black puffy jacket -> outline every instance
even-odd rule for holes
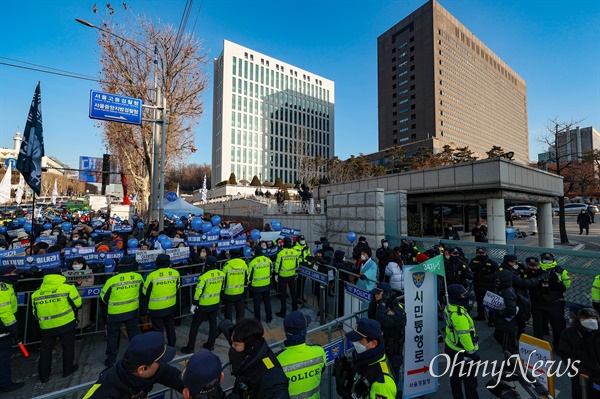
[[[378,321],[381,325],[384,339],[386,355],[402,355],[405,337],[406,313],[403,307],[395,296],[391,296],[388,300],[383,299],[378,302],[374,300],[370,302],[368,310],[368,317]]]
[[[501,282],[497,294],[503,297],[505,308],[494,312],[494,320],[496,329],[500,331],[509,332],[518,332],[518,326],[517,319],[515,316],[517,312],[516,306],[517,298],[517,294],[513,287],[513,274],[507,270],[496,272],[496,277]]]

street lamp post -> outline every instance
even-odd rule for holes
[[[158,220],[159,224],[159,230],[163,230],[164,226],[164,210],[163,206],[164,188],[165,166],[166,128],[167,124],[166,113],[167,104],[157,80],[158,73],[157,72],[158,62],[157,58],[158,48],[155,44],[154,53],[154,57],[151,57],[146,50],[129,40],[112,32],[96,26],[89,22],[76,17],[76,21],[86,26],[103,32],[109,34],[130,44],[148,58],[153,58],[154,68],[154,87],[155,95],[154,106],[143,105],[144,107],[153,109],[153,119],[143,119],[141,120],[153,123],[153,130],[152,164],[150,173],[151,183],[151,188],[149,208],[149,221],[154,220]],[[160,186],[158,177],[159,173],[159,162],[160,164]]]

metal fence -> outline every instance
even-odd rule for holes
[[[386,236],[392,248],[400,245],[402,239],[414,240],[419,250],[423,252],[429,249],[435,244],[440,244],[444,247],[461,247],[466,257],[470,259],[475,257],[477,247],[485,247],[489,257],[499,263],[503,261],[504,254],[515,254],[521,262],[528,257],[534,256],[539,259],[541,254],[549,252],[554,254],[557,264],[568,271],[571,279],[571,286],[565,293],[565,298],[568,305],[578,304],[587,306],[591,306],[591,289],[595,276],[600,275],[600,253],[584,251],[577,251],[565,249],[545,248],[528,246],[492,244],[418,237],[400,236]]]

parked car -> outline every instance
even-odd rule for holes
[[[564,207],[565,215],[575,215],[579,214],[582,210],[587,210],[589,205],[577,203],[572,203],[570,204],[566,204]],[[555,207],[554,209],[553,207],[553,215],[558,216],[560,212],[559,207]]]
[[[513,206],[509,208],[513,213],[513,217],[514,219],[514,215],[518,215],[518,218],[522,218],[524,217],[528,218],[533,214],[537,214],[537,209],[535,206],[527,205],[519,205],[517,206]]]
[[[599,211],[599,210],[598,206],[594,205],[589,205],[588,208],[588,210],[592,211],[594,213],[598,213]]]

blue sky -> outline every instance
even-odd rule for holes
[[[335,117],[336,155],[344,159],[353,154],[377,152],[377,103],[376,40],[378,36],[423,4],[424,0],[384,1],[246,1],[204,0],[194,33],[203,40],[210,60],[220,55],[224,38],[333,80],[336,86]],[[580,125],[600,127],[600,2],[596,0],[580,1],[529,1],[441,0],[442,5],[527,81],[530,146],[530,158],[535,159],[543,147],[536,138],[543,134],[550,118],[562,120],[585,119]],[[88,116],[89,90],[100,87],[95,83],[0,65],[0,147],[13,147],[12,137],[17,129],[23,129],[36,83],[41,80],[46,153],[76,168],[79,155],[100,156],[103,152],[100,130]],[[3,0],[0,4],[0,56],[98,77],[98,57],[95,31],[74,22],[76,17],[98,22],[92,11],[93,1],[23,0]],[[178,26],[185,4],[185,0],[127,1],[135,12]],[[204,96],[205,112],[196,131],[196,145],[199,150],[189,158],[188,163],[211,162],[212,80]],[[188,28],[192,25],[202,0],[195,0]],[[205,70],[212,72],[212,61]]]

